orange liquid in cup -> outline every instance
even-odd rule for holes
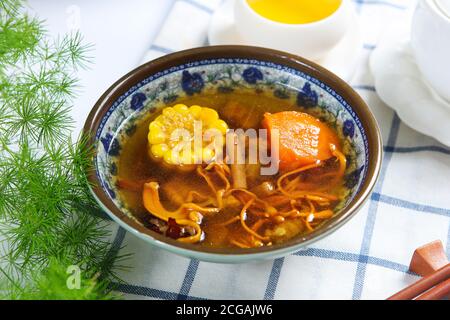
[[[289,24],[303,24],[315,22],[324,19],[333,14],[340,6],[343,0],[246,0],[251,8],[260,15],[273,21]]]

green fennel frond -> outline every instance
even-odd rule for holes
[[[24,0],[4,0],[0,1],[0,14],[7,15],[11,16],[17,13],[23,4]]]
[[[88,149],[86,136],[72,142],[72,131],[71,102],[78,86],[76,71],[89,65],[90,59],[87,55],[90,47],[83,44],[82,36],[78,33],[70,34],[55,40],[49,39],[41,21],[28,16],[23,9],[22,0],[0,0],[0,297],[14,299],[110,299],[111,281],[119,281],[115,271],[126,267],[122,264],[127,257],[118,255],[119,248],[113,248],[109,240],[111,235],[109,224],[101,218],[102,212],[91,196],[85,173],[90,170],[92,150]],[[81,269],[82,277],[80,289],[71,290],[66,286],[67,268],[72,264]]]
[[[108,283],[97,279],[97,277],[87,278],[81,273],[79,283],[79,287],[72,288],[67,283],[70,273],[70,263],[66,262],[64,263],[59,260],[51,258],[48,267],[43,272],[35,273],[31,276],[35,279],[34,287],[25,285],[24,289],[18,286],[13,289],[13,296],[18,299],[31,300],[109,300],[116,299],[119,297],[107,291]]]

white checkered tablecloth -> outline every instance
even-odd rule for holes
[[[364,50],[360,58],[358,72],[350,82],[366,101],[378,119],[383,135],[385,154],[381,175],[370,200],[350,222],[333,234],[304,251],[277,260],[238,265],[226,265],[206,263],[180,257],[154,247],[119,228],[114,238],[114,247],[125,246],[120,253],[134,253],[128,263],[133,269],[121,274],[128,284],[118,284],[118,291],[125,293],[125,298],[176,299],[383,299],[418,279],[408,272],[408,263],[415,248],[436,239],[441,239],[450,255],[450,151],[431,138],[422,135],[405,126],[393,111],[384,104],[377,95],[368,67],[368,59],[377,42],[382,27],[394,19],[401,19],[415,5],[415,1],[405,0],[357,0],[353,3],[363,25]],[[206,44],[207,28],[210,16],[221,0],[177,0],[174,4],[148,54],[146,60],[175,51]]]

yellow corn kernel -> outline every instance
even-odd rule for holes
[[[165,144],[157,144],[151,146],[151,152],[154,157],[159,158],[163,158],[165,154],[169,149],[169,147]]]
[[[151,145],[164,143],[166,139],[166,135],[163,130],[159,127],[155,126],[149,132],[148,136],[148,140]]]
[[[218,129],[223,135],[225,135],[228,129],[228,126],[226,122],[220,119],[217,119],[210,124],[210,128]]]
[[[173,109],[175,108],[169,107],[165,108],[164,108],[162,112],[162,115],[167,117],[171,117],[175,115],[177,112]]]
[[[219,118],[219,116],[216,110],[209,108],[202,108],[201,112],[198,118],[204,122],[204,125],[212,123]]]
[[[153,130],[162,129],[163,127],[162,123],[158,121],[157,120],[156,118],[155,120],[151,122],[149,126],[149,130]]]
[[[215,155],[213,150],[209,148],[204,148],[202,151],[202,156],[203,162],[207,162],[211,161],[214,157]]]
[[[164,153],[164,161],[169,164],[180,164],[178,154],[169,149],[169,150]]]
[[[189,108],[186,105],[182,104],[178,104],[174,106],[173,109],[177,112],[181,114],[185,114],[189,112]]]
[[[189,113],[193,115],[195,118],[199,118],[199,116],[202,110],[202,107],[201,107],[197,105],[194,105],[189,108]]]

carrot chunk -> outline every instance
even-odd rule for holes
[[[313,163],[319,160],[326,160],[334,156],[329,145],[332,144],[339,148],[339,140],[335,132],[329,127],[318,119],[308,114],[294,111],[288,111],[272,114],[266,112],[262,123],[263,127],[268,130],[269,138],[276,129],[279,135],[279,147],[280,167],[281,171],[294,170],[299,167]]]

